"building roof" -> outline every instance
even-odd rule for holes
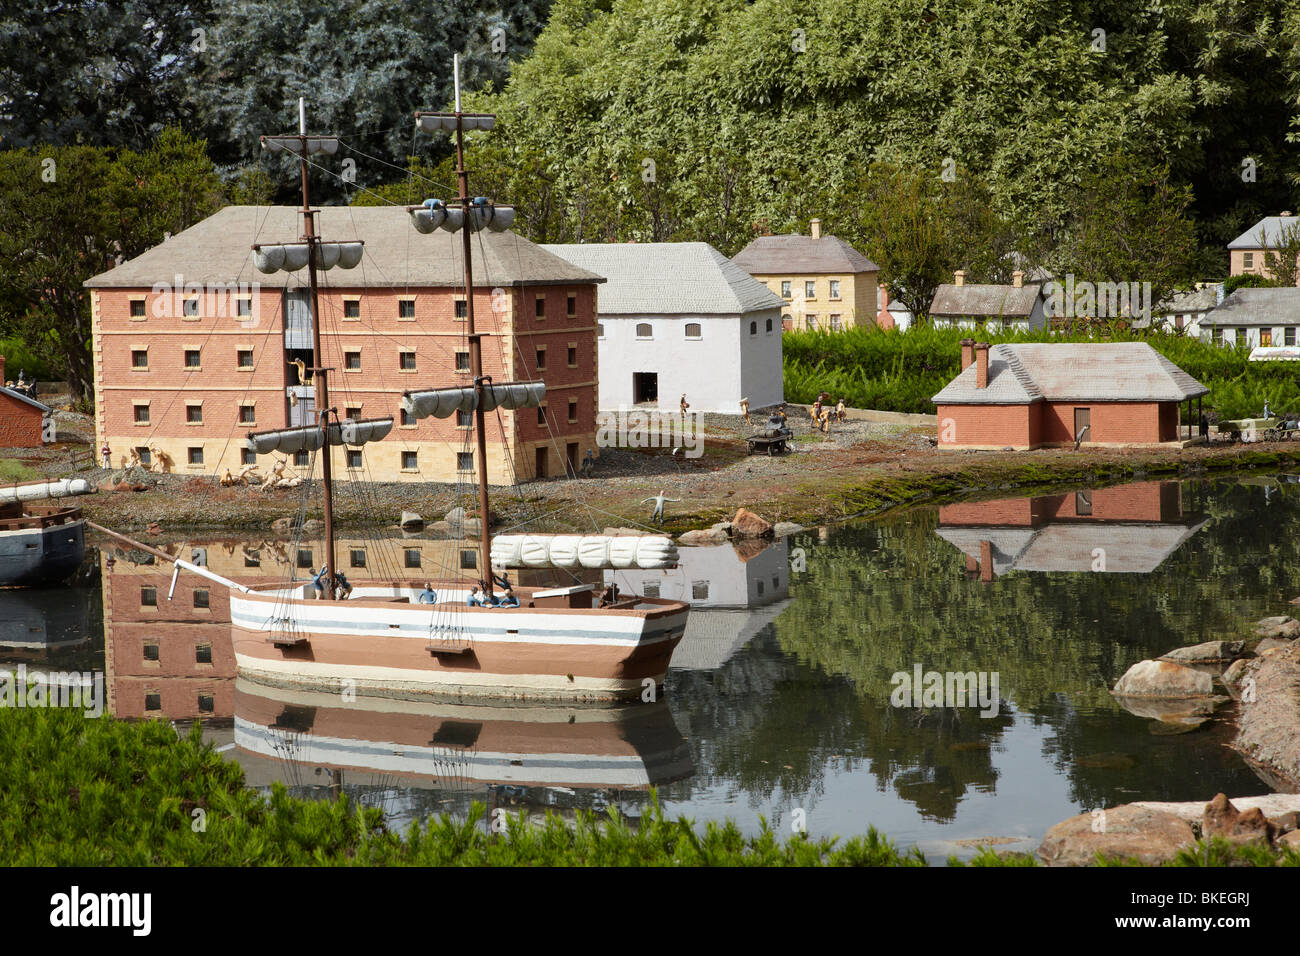
[[[1274,287],[1254,288],[1244,287],[1236,290],[1201,320],[1201,326],[1252,326],[1295,325],[1300,324],[1300,287]]]
[[[255,243],[294,242],[300,240],[300,210],[289,206],[228,206],[137,257],[85,282],[87,288],[150,288],[157,283],[174,283],[179,275],[184,283],[255,282],[267,287],[296,287],[307,283],[307,272],[263,274],[255,269],[251,247]],[[366,249],[361,264],[353,270],[335,269],[320,273],[322,280],[335,287],[455,287],[463,284],[462,236],[440,230],[428,235],[417,233],[403,207],[322,207],[317,218],[317,232],[327,241],[365,241]],[[596,283],[604,280],[558,257],[512,232],[483,231],[472,236],[471,257],[475,287]]]
[[[735,315],[782,308],[784,301],[713,247],[705,242],[675,243],[607,243],[543,245],[539,248],[562,258],[580,268],[605,277],[608,284],[600,291],[599,310],[601,316],[662,314],[712,314]]]
[[[1246,249],[1251,250],[1267,248],[1275,248],[1284,230],[1300,226],[1300,217],[1292,216],[1273,216],[1264,218],[1234,239],[1228,245],[1228,249]]]
[[[934,317],[1029,317],[1033,313],[1040,298],[1041,284],[1028,282],[1020,287],[1008,284],[975,284],[967,283],[960,286],[951,283],[940,285],[936,291],[929,313]]]
[[[1145,342],[1114,343],[1036,343],[992,345],[989,349],[989,379],[987,388],[976,388],[976,363],[972,363],[931,399],[936,404],[1025,404],[1040,401],[1131,401],[1150,402],[1181,401],[1208,393],[1208,389]]]
[[[1202,312],[1207,312],[1215,308],[1218,297],[1218,285],[1210,284],[1200,289],[1179,291],[1174,293],[1156,305],[1152,311],[1154,315],[1171,315]]]
[[[751,275],[815,275],[845,273],[853,274],[879,271],[879,267],[845,241],[833,236],[814,237],[796,234],[758,237],[752,241],[731,260]]]
[[[980,559],[980,542],[990,541],[994,576],[999,576],[1013,570],[1040,572],[1094,572],[1096,549],[1105,549],[1107,573],[1151,573],[1176,551],[1207,522],[1203,520],[1175,523],[1117,523],[1090,521],[1055,522],[1036,529],[995,526],[939,527],[936,533],[968,556]]]
[[[2,386],[0,386],[0,394],[4,395],[40,410],[43,415],[53,413],[52,408],[13,389]]]

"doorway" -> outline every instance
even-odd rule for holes
[[[658,403],[658,394],[657,373],[633,373],[633,404]]]
[[[543,479],[547,477],[547,450],[545,446],[535,448],[535,478],[539,479]]]
[[[567,465],[569,477],[577,477],[578,461],[579,444],[575,442],[570,442],[566,444],[566,453]]]
[[[1074,439],[1076,444],[1081,443],[1085,440],[1090,440],[1090,408],[1074,408]]]

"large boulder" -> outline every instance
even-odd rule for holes
[[[1255,845],[1267,848],[1271,844],[1274,829],[1258,807],[1250,808],[1243,812],[1238,810],[1223,793],[1219,793],[1206,805],[1202,819],[1202,837],[1207,840],[1218,837],[1238,845]]]
[[[1288,616],[1275,616],[1262,619],[1257,622],[1254,633],[1259,637],[1268,638],[1278,638],[1293,639],[1300,636],[1300,622]]]
[[[772,524],[766,520],[744,508],[740,508],[732,520],[731,534],[735,537],[751,537],[755,538],[772,537],[774,532]]]
[[[1276,649],[1284,649],[1290,646],[1292,642],[1290,639],[1273,637],[1260,639],[1254,649],[1255,654],[1259,656],[1265,656],[1267,652]]]
[[[1162,655],[1159,659],[1183,664],[1204,663],[1216,663],[1232,661],[1241,655],[1244,649],[1244,641],[1232,641],[1218,640],[1174,649]]]
[[[683,545],[692,546],[704,546],[722,544],[729,540],[725,532],[710,529],[708,530],[694,530],[686,532],[678,537],[678,542]]]
[[[1155,698],[1213,697],[1213,680],[1210,674],[1170,661],[1143,660],[1135,664],[1126,671],[1110,692],[1117,697]]]
[[[774,533],[776,537],[783,537],[797,533],[804,530],[804,527],[794,522],[777,522],[774,526]]]
[[[1232,663],[1224,672],[1221,678],[1224,684],[1230,687],[1234,687],[1242,681],[1251,662],[1252,658],[1240,658]]]
[[[1053,826],[1047,833],[1038,850],[1039,857],[1049,866],[1096,866],[1098,855],[1127,859],[1135,858],[1144,865],[1159,865],[1173,858],[1181,849],[1194,845],[1196,837],[1191,825],[1171,814],[1135,805],[1122,806],[1080,814]]]

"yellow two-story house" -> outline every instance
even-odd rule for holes
[[[874,321],[877,310],[877,284],[879,267],[846,242],[836,237],[822,235],[820,219],[810,221],[810,235],[763,236],[755,239],[733,258],[734,262],[784,300],[782,323],[785,330],[815,329],[837,331]]]

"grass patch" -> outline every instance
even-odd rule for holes
[[[0,459],[0,484],[35,481],[41,480],[43,476],[39,471],[26,463],[16,459]]]

